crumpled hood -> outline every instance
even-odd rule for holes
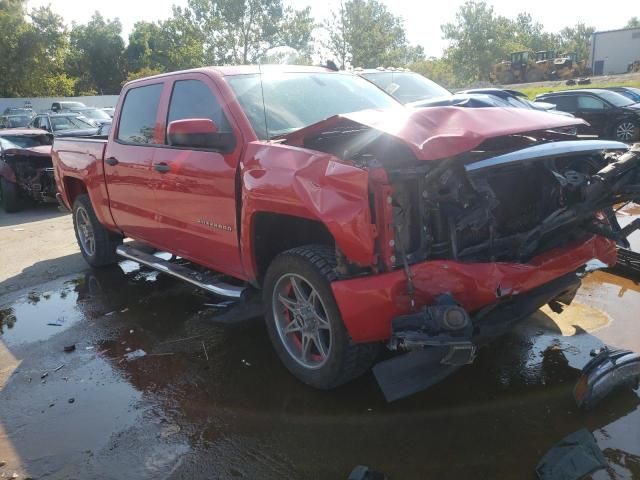
[[[563,127],[587,124],[584,120],[533,110],[510,108],[486,108],[474,109],[461,107],[445,106],[415,109],[401,108],[390,110],[367,110],[335,116],[285,136],[286,141],[302,140],[308,135],[333,126],[345,120],[365,126],[393,136],[403,141],[419,160],[436,160],[461,154],[472,150],[488,139],[518,133],[525,133]]]
[[[16,155],[24,155],[35,156],[50,157],[51,155],[52,145],[43,145],[35,147],[27,148],[11,148],[4,151],[5,154]]]

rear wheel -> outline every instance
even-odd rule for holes
[[[632,141],[638,137],[638,125],[634,121],[628,120],[624,120],[616,125],[614,129],[614,134],[616,139],[623,142],[628,142]]]
[[[277,256],[270,266],[265,277],[263,295],[268,333],[277,353],[288,370],[302,382],[320,389],[331,389],[347,382],[366,372],[371,366],[379,350],[379,345],[375,343],[363,344],[353,344],[347,332],[331,290],[330,282],[335,280],[335,255],[331,248],[319,245],[310,245],[289,250]]]
[[[537,69],[531,69],[526,72],[525,77],[526,82],[538,82],[542,80],[544,76],[543,72]]]
[[[78,244],[82,254],[86,261],[93,267],[100,267],[116,263],[118,259],[116,253],[116,247],[122,243],[122,237],[113,233],[102,226],[96,216],[89,198],[85,193],[77,197],[73,204],[73,218],[74,228]]]
[[[0,179],[0,203],[4,211],[8,213],[13,213],[19,211],[21,206],[19,195],[18,186],[14,183],[9,181],[2,176]]]

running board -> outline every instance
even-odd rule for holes
[[[116,253],[123,257],[134,261],[158,271],[175,277],[192,284],[207,291],[223,297],[239,299],[247,287],[236,286],[221,282],[215,275],[197,272],[186,266],[172,263],[135,247],[130,245],[121,245],[116,248]]]

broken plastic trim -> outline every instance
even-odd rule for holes
[[[567,141],[547,143],[519,150],[473,163],[465,166],[465,170],[468,172],[490,167],[523,161],[529,161],[552,156],[573,155],[580,153],[592,152],[600,150],[628,150],[629,146],[623,143],[615,141],[591,140],[578,140],[576,141]]]
[[[640,381],[640,355],[629,350],[611,349],[604,347],[583,369],[580,377],[574,389],[574,397],[578,406],[587,410],[592,408],[613,391],[621,387],[638,388]]]

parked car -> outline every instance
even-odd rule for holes
[[[70,112],[72,113],[76,113],[85,117],[92,121],[98,127],[106,123],[111,123],[112,119],[107,113],[100,109],[92,108],[84,108],[80,109],[71,109]]]
[[[51,107],[51,111],[55,113],[59,113],[66,112],[70,111],[74,109],[79,109],[88,108],[85,104],[81,102],[71,101],[62,101],[58,102],[53,102]]]
[[[50,114],[47,113],[43,114],[39,114],[31,121],[31,128],[42,129],[52,133],[56,137],[78,137],[95,135],[99,129],[95,124],[85,117],[76,113]]]
[[[4,116],[11,116],[15,115],[20,116],[26,116],[33,117],[35,114],[31,108],[21,107],[6,107],[3,113]]]
[[[4,115],[0,117],[0,129],[11,128],[16,128],[27,127],[31,123],[32,119],[31,115],[15,114],[10,114],[8,115]]]
[[[111,118],[113,118],[115,110],[113,107],[108,107],[100,109],[103,111]]]
[[[571,301],[587,264],[592,268],[616,263],[616,239],[623,236],[614,216],[602,214],[612,204],[640,198],[640,153],[619,142],[597,140],[563,141],[551,129],[585,124],[583,120],[526,109],[406,108],[374,85],[355,75],[312,67],[235,66],[198,69],[137,80],[124,85],[109,139],[55,139],[52,156],[63,203],[71,209],[80,250],[88,263],[97,268],[127,257],[222,296],[249,302],[260,289],[267,330],[281,362],[301,381],[321,389],[335,388],[370,369],[381,346],[403,353],[377,364],[373,370],[388,400],[419,390],[474,360],[476,349],[549,302],[556,312]],[[182,258],[178,264],[149,253],[149,246]],[[125,237],[135,238],[138,243],[122,243]]]
[[[460,94],[482,94],[495,96],[503,100],[511,106],[515,108],[527,108],[558,113],[554,104],[545,102],[531,101],[524,93],[511,89],[489,88],[477,88],[475,89],[468,89],[457,93]],[[558,112],[561,114],[566,114],[566,112]]]
[[[627,97],[637,103],[640,103],[640,88],[632,87],[609,87],[605,89],[607,89],[621,94]]]
[[[400,69],[356,69],[355,73],[367,79],[391,95],[399,101],[404,104],[437,97],[451,95],[450,91],[420,74]]]
[[[39,202],[56,202],[56,188],[51,159],[51,146],[53,142],[53,136],[46,131],[30,129],[9,129],[0,131],[0,203],[5,211],[9,213],[19,210],[24,200],[28,199]]]
[[[640,105],[622,94],[604,89],[592,89],[577,89],[541,94],[535,99],[555,104],[558,110],[565,111],[585,120],[589,123],[578,127],[579,133],[583,134],[596,135],[602,138],[614,139],[625,142],[631,142],[637,139],[640,131]]]

